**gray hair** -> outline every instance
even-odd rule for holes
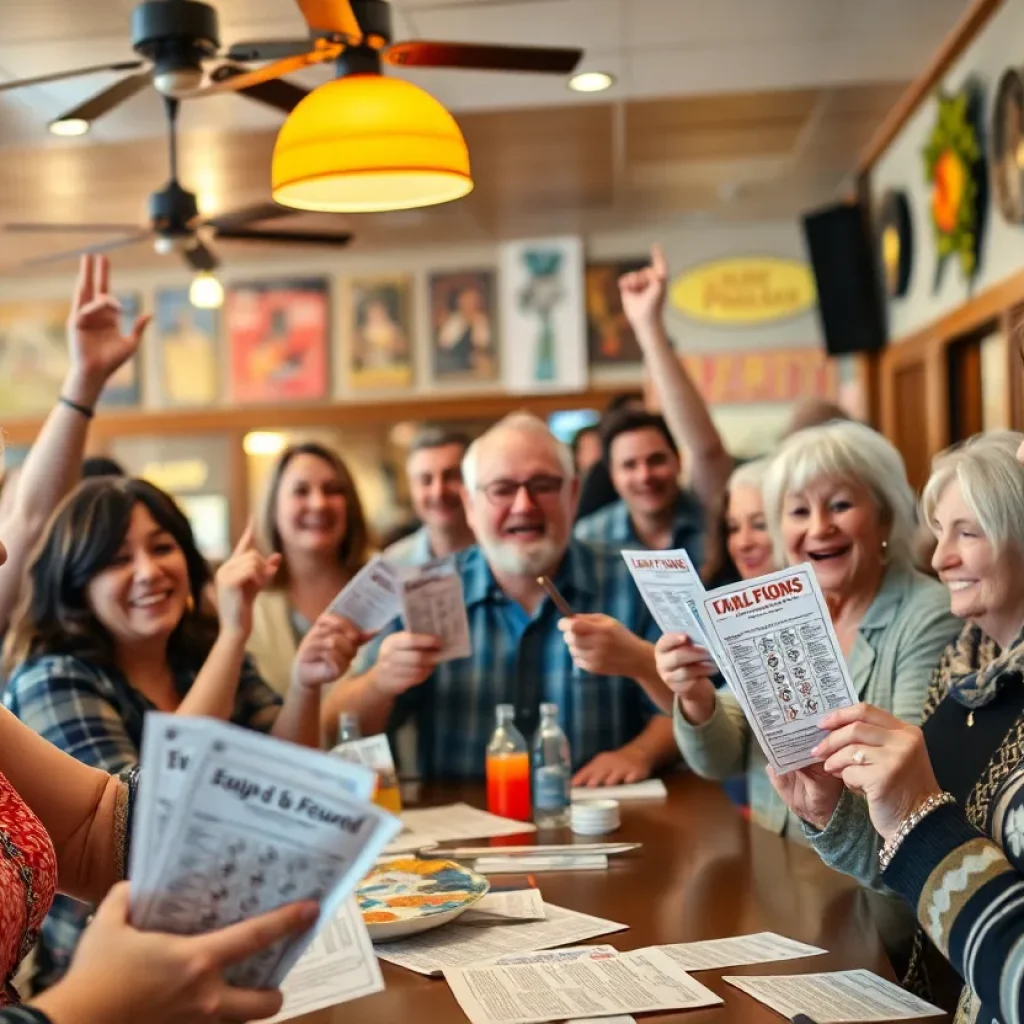
[[[904,462],[898,450],[876,430],[855,421],[836,421],[800,430],[784,441],[771,463],[764,481],[765,512],[779,564],[786,564],[781,532],[782,508],[787,493],[802,491],[816,480],[831,478],[854,481],[868,490],[884,522],[889,525],[888,549],[891,562],[909,565],[913,563],[913,539],[916,523],[916,503],[914,494],[907,480]]]
[[[549,446],[555,454],[567,479],[573,479],[576,474],[574,459],[571,450],[556,438],[543,420],[528,412],[522,411],[508,414],[470,444],[462,461],[462,473],[464,485],[467,491],[471,492],[475,489],[478,478],[478,462],[480,449],[487,441],[500,434],[509,432],[530,434]]]
[[[932,472],[922,496],[921,505],[923,519],[931,526],[934,520],[935,509],[949,485],[955,481],[959,484],[965,502],[997,553],[1012,547],[1024,554],[1024,471],[1016,458],[1017,449],[1024,441],[1024,434],[1010,431],[995,431],[976,435],[963,444],[946,450],[933,459]]]
[[[727,491],[730,492],[739,487],[751,487],[759,490],[763,490],[765,479],[771,463],[770,457],[763,457],[746,462],[735,468],[728,480]]]
[[[408,448],[408,457],[420,451],[455,445],[460,446],[465,453],[471,443],[469,437],[463,432],[439,426],[427,426],[418,431]]]

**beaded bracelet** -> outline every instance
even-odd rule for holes
[[[947,792],[942,792],[928,797],[917,809],[900,823],[895,833],[881,848],[878,854],[880,869],[884,872],[888,867],[899,848],[909,833],[929,814],[943,805],[955,802],[953,795]]]

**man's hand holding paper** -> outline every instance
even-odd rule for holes
[[[614,676],[618,675],[630,677],[637,675],[638,659],[649,659],[650,645],[613,618],[602,614],[578,614],[560,620],[558,624],[576,667],[590,673]]]

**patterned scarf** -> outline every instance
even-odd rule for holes
[[[949,661],[949,683],[948,696],[966,708],[973,709],[988,705],[1006,685],[1019,685],[1024,677],[1024,628],[1007,650],[1003,651],[976,626],[970,626],[959,636]]]

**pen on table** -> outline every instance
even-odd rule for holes
[[[558,610],[563,616],[572,617],[575,613],[549,578],[545,576],[538,576],[537,581],[551,599]]]

